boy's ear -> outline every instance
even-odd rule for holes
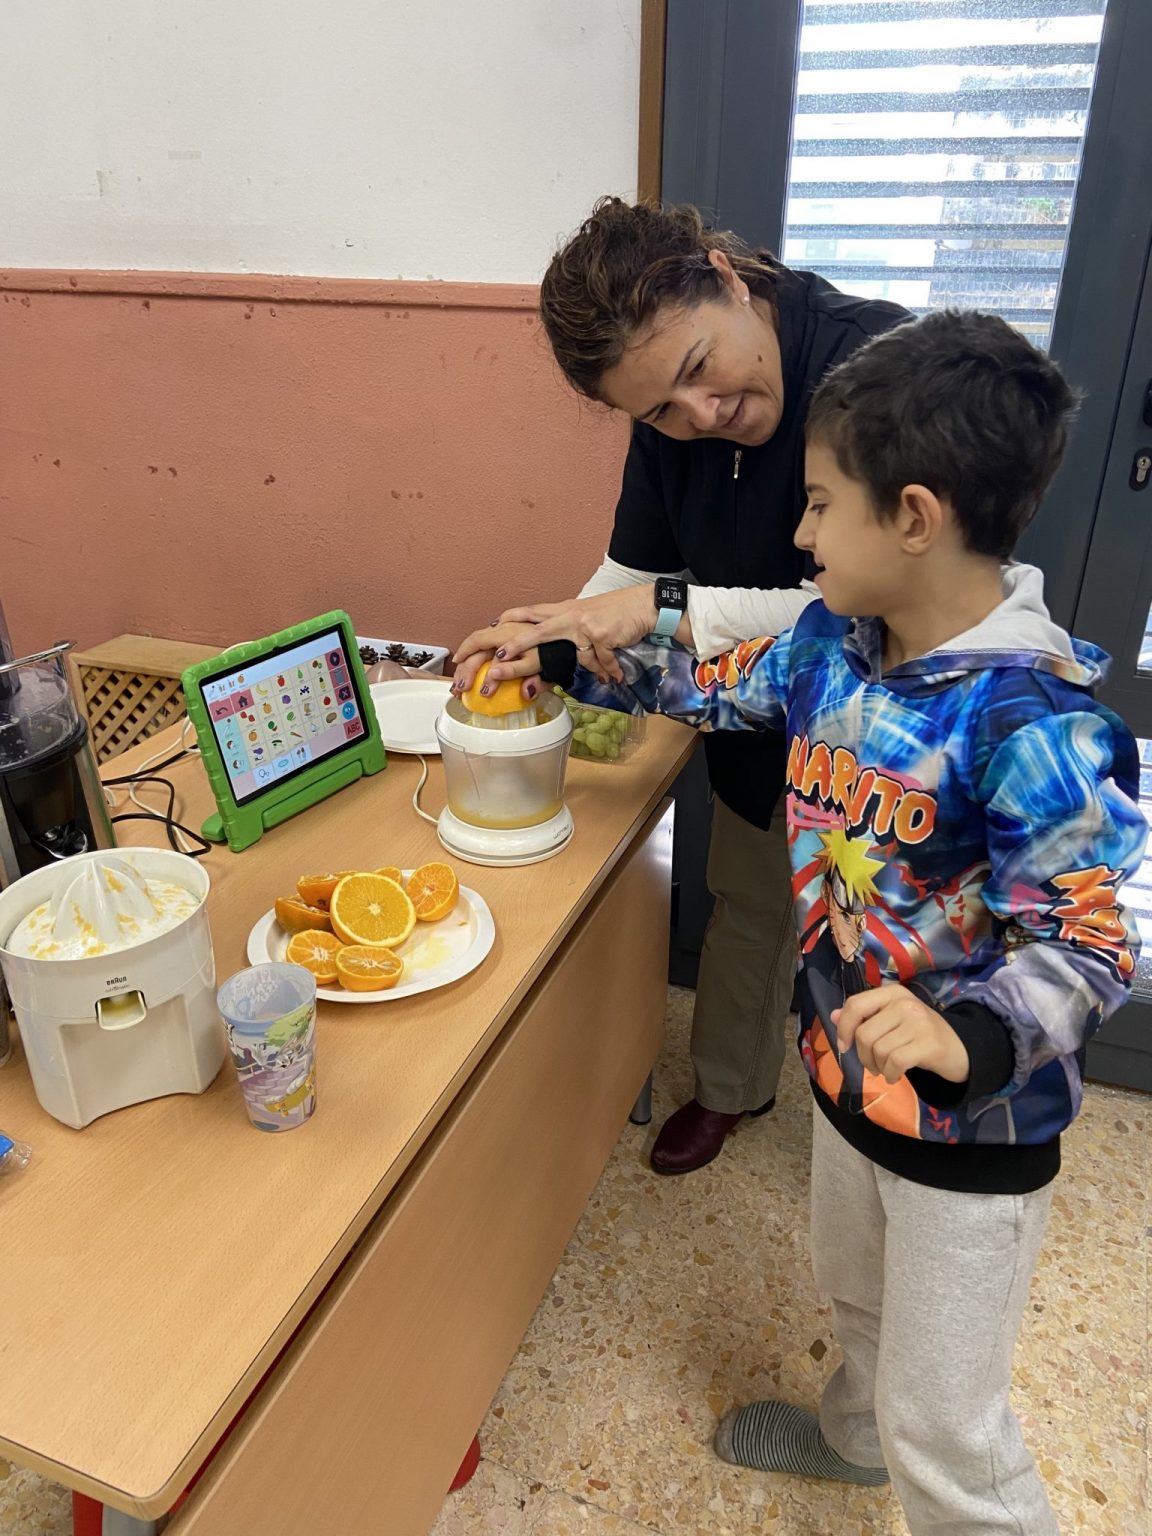
[[[907,485],[902,491],[896,514],[896,519],[903,549],[911,555],[923,555],[936,543],[943,531],[944,513],[940,499],[924,485]]]

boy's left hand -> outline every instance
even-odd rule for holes
[[[911,1068],[924,1068],[951,1082],[964,1083],[971,1073],[968,1051],[945,1018],[900,985],[884,984],[878,988],[848,997],[843,1008],[832,1011],[831,1021],[836,1030],[838,1050],[845,1051],[855,1044],[862,1066],[893,1084]]]

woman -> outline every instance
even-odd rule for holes
[[[846,296],[814,274],[792,271],[729,232],[708,230],[694,207],[663,209],[605,198],[550,264],[541,288],[541,316],[558,364],[577,392],[633,416],[634,425],[608,555],[576,600],[508,609],[493,626],[470,635],[457,652],[457,690],[469,686],[481,661],[495,657],[488,681],[520,675],[531,697],[539,643],[561,639],[576,642],[583,665],[618,676],[613,650],[650,634],[692,636],[697,655],[713,656],[743,640],[788,628],[813,594],[792,538],[804,509],[803,422],[809,394],[824,373],[870,338],[910,318],[898,305]],[[696,1095],[665,1122],[651,1152],[652,1167],[660,1173],[686,1173],[711,1162],[742,1117],[771,1109],[783,1058],[795,956],[783,797],[785,763],[781,736],[719,732],[704,739],[714,803],[707,879],[716,902],[701,956],[692,1034]]]

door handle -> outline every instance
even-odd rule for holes
[[[1146,388],[1143,400],[1142,413],[1142,420],[1145,425],[1152,427],[1152,380],[1150,380]]]

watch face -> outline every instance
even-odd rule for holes
[[[656,582],[656,596],[657,606],[661,608],[671,607],[683,610],[686,605],[686,595],[685,584],[682,579],[664,578]]]

